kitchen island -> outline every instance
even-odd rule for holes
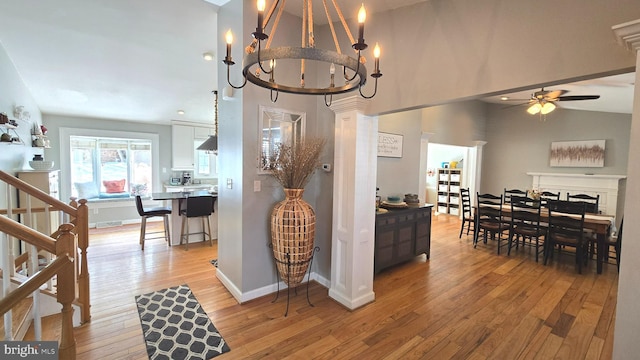
[[[424,253],[429,260],[430,254],[431,216],[433,204],[426,204],[416,208],[396,209],[390,209],[383,213],[376,213],[375,234],[374,272],[377,273],[387,268],[403,262],[408,261]]]
[[[180,245],[181,227],[182,219],[180,215],[180,204],[189,197],[198,197],[207,196],[214,197],[214,208],[210,219],[211,225],[212,239],[217,239],[217,208],[216,203],[217,197],[217,193],[206,190],[196,190],[198,191],[178,192],[172,192],[152,193],[150,197],[154,200],[158,200],[171,201],[172,213],[170,217],[170,223],[171,245]],[[192,219],[192,223],[190,223],[190,232],[197,232],[202,231],[202,222]],[[203,234],[190,236],[190,243],[201,241],[205,240]]]

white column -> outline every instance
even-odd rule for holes
[[[474,162],[468,169],[474,169],[475,173],[474,182],[469,184],[471,201],[472,205],[475,204],[476,194],[481,188],[481,176],[483,153],[483,147],[488,142],[482,141],[475,141],[475,158],[471,158]]]
[[[620,44],[636,54],[636,74],[634,94],[634,104],[632,117],[627,175],[626,197],[624,213],[625,219],[624,223],[621,262],[615,322],[613,359],[629,359],[636,358],[640,352],[640,343],[637,336],[640,331],[640,308],[637,303],[640,298],[640,265],[637,260],[640,255],[640,241],[636,238],[640,231],[640,171],[640,71],[640,25],[640,19],[634,21],[614,26],[613,30],[618,39]]]
[[[364,116],[363,111],[366,106],[366,101],[358,96],[334,101],[331,108],[335,113],[335,134],[332,241],[331,280],[329,296],[349,309],[354,309],[373,301],[375,297],[373,290],[374,259],[375,204],[377,165],[377,142],[378,118]]]
[[[427,200],[427,180],[426,182],[428,159],[428,152],[429,138],[434,134],[427,132],[422,132],[420,143],[419,173],[418,188],[418,193],[421,203],[425,203]]]

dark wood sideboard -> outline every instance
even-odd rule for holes
[[[430,246],[432,205],[427,205],[417,208],[390,210],[386,213],[376,214],[374,268],[375,274],[391,266],[410,260],[419,255],[425,253],[428,260],[430,256]]]

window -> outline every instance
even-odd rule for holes
[[[132,195],[146,195],[152,192],[153,181],[152,146],[151,140],[145,139],[133,139],[86,136],[70,136],[69,140],[70,148],[70,163],[71,195],[82,198],[120,198]]]
[[[201,139],[194,139],[194,157],[195,161],[194,178],[199,179],[217,178],[217,157],[214,153],[209,151],[197,150],[197,147],[201,145],[205,140]]]

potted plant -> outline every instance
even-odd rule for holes
[[[302,197],[305,187],[314,171],[320,166],[319,158],[325,144],[325,140],[318,138],[306,138],[293,145],[281,144],[277,146],[273,164],[272,176],[284,187],[285,199],[274,206],[271,216],[271,243],[279,274],[288,287],[294,287],[302,281],[307,270],[313,253],[315,232],[315,213],[313,209]]]

